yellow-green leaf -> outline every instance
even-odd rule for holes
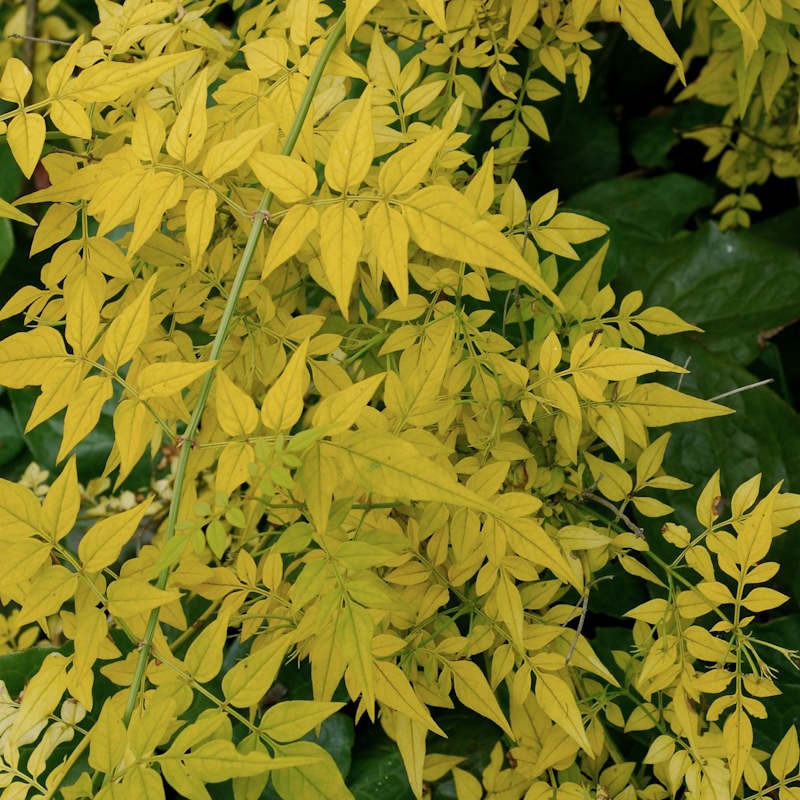
[[[798,736],[796,727],[793,724],[788,730],[770,757],[770,770],[775,778],[781,781],[798,766],[798,762],[800,762],[800,747],[798,744]]]
[[[752,725],[748,716],[742,707],[737,704],[728,716],[723,726],[723,741],[730,771],[730,785],[731,797],[737,792],[743,774],[751,753],[753,741]]]
[[[89,765],[96,770],[103,773],[111,774],[120,763],[124,757],[126,746],[127,733],[121,717],[113,706],[111,700],[106,700],[101,710],[97,721],[92,728],[90,736]]]
[[[62,442],[57,455],[57,462],[63,458],[93,430],[99,419],[103,406],[113,395],[113,386],[111,378],[104,375],[95,375],[86,378],[75,393],[70,399],[65,416]]]
[[[687,370],[661,358],[633,349],[618,347],[601,348],[578,368],[600,379],[620,381],[657,371],[679,373],[686,373]]]
[[[313,422],[315,426],[327,426],[326,433],[330,435],[347,430],[354,424],[360,414],[367,405],[378,387],[383,380],[385,373],[379,373],[326,397],[315,408]]]
[[[184,658],[184,666],[193,679],[201,683],[207,682],[216,677],[222,667],[229,621],[231,612],[217,614],[212,622],[203,628],[190,645]]]
[[[198,268],[202,257],[206,250],[213,234],[215,219],[217,196],[212,189],[198,188],[191,193],[186,203],[186,231],[185,238],[193,269]]]
[[[210,148],[203,162],[202,173],[212,182],[217,180],[225,174],[238,168],[250,157],[265,135],[273,127],[271,124],[244,131],[232,139],[219,142]]]

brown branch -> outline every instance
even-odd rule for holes
[[[590,500],[610,510],[615,514],[616,518],[626,526],[630,532],[634,533],[638,538],[645,539],[644,530],[638,526],[619,508],[605,498],[591,491],[587,490],[578,495],[582,499]]]

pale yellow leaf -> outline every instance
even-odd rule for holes
[[[56,127],[66,135],[83,139],[91,139],[92,127],[88,114],[81,105],[73,100],[52,100],[49,111],[50,119]]]

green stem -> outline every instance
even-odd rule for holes
[[[273,197],[272,192],[266,190],[254,215],[251,229],[230,291],[219,327],[212,344],[208,360],[217,361],[222,351],[230,330],[241,290],[249,269]],[[175,534],[192,441],[196,433],[209,396],[214,373],[212,369],[206,375],[201,386],[197,402],[183,435],[184,445],[181,449],[175,476],[173,495],[168,516],[165,542],[169,541]],[[325,67],[345,29],[345,19],[343,14],[329,31],[325,45],[311,74],[292,126],[282,149],[282,155],[290,155],[297,141]],[[129,723],[136,705],[141,688],[158,622],[160,609],[156,608],[150,613],[123,718],[125,725]],[[166,585],[169,575],[169,568],[165,568],[158,576],[156,586],[162,590]]]

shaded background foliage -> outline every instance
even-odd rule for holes
[[[643,53],[618,26],[609,26],[603,49],[592,65],[592,82],[586,99],[580,104],[572,83],[542,107],[551,141],[536,140],[514,174],[527,197],[537,197],[558,186],[564,206],[609,224],[610,247],[603,273],[619,294],[641,290],[646,305],[665,305],[706,332],[648,340],[651,351],[675,363],[692,365],[681,388],[708,400],[767,379],[772,382],[724,398],[737,415],[681,425],[672,436],[663,468],[695,484],[695,491],[663,493],[680,523],[691,524],[697,493],[709,475],[721,464],[724,494],[759,471],[767,486],[783,480],[786,491],[800,492],[800,426],[796,409],[800,391],[800,247],[800,213],[796,180],[772,178],[758,193],[764,210],[753,214],[750,230],[721,231],[710,215],[713,204],[728,191],[717,181],[713,166],[703,161],[704,148],[682,135],[720,120],[721,110],[695,99],[675,105],[664,88],[672,68]],[[355,727],[350,707],[326,720],[317,736],[308,735],[331,752],[355,797],[401,800],[412,797],[399,753],[379,727],[364,719]],[[31,461],[53,472],[61,434],[59,415],[26,434],[23,429],[37,394],[36,390],[0,390],[0,476],[17,480]],[[586,626],[602,659],[629,640],[618,619],[633,605],[649,598],[644,582],[612,566],[615,591],[593,593]],[[449,739],[436,745],[439,753],[473,754],[462,766],[477,773],[486,763],[497,731],[490,722],[461,707],[436,715]],[[36,281],[45,257],[29,255],[30,229],[0,218],[0,306],[22,286]],[[792,597],[777,618],[761,622],[772,640],[791,648],[800,640],[800,572],[784,571],[777,587]],[[96,428],[77,448],[81,479],[100,474],[113,444],[113,398]],[[783,696],[768,704],[770,717],[758,730],[762,747],[773,748],[800,708],[800,679],[782,680]],[[21,689],[20,677],[32,673],[48,651],[33,649],[0,656],[0,676],[13,694]],[[24,178],[4,142],[0,146],[0,197],[10,201],[22,194]],[[287,699],[311,699],[309,671],[287,664],[278,678]],[[800,563],[800,541],[790,533],[778,540],[776,559],[785,564]],[[148,482],[152,466],[142,462],[124,484],[133,490]],[[488,143],[489,127],[477,120],[473,128],[473,149],[483,151]],[[671,25],[667,33],[680,51],[690,31]],[[219,24],[235,26],[236,13],[224,4],[216,12]],[[434,798],[456,798],[450,778],[436,786]],[[658,521],[640,519],[659,552]],[[92,2],[73,3],[77,15],[90,19],[96,11]],[[0,338],[13,333],[17,319],[0,322]],[[489,90],[485,107],[500,98]]]

